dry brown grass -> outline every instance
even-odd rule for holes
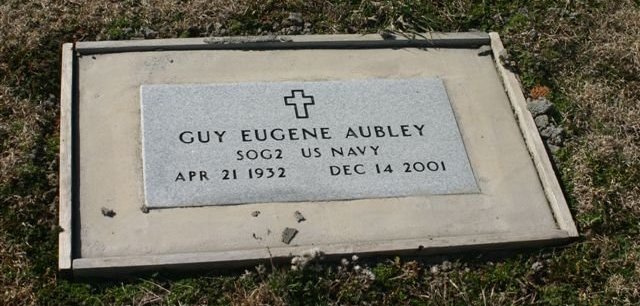
[[[35,304],[37,300],[35,294],[37,284],[31,271],[34,264],[29,258],[27,250],[40,243],[20,234],[34,227],[43,226],[54,231],[55,209],[55,187],[44,188],[39,190],[29,185],[33,183],[26,179],[39,170],[33,169],[33,162],[39,158],[40,153],[38,147],[43,145],[40,141],[42,140],[43,126],[51,123],[56,114],[46,113],[52,109],[56,102],[52,99],[42,102],[48,106],[35,104],[28,100],[15,97],[7,87],[0,85],[0,113],[2,117],[0,124],[0,187],[11,186],[16,191],[12,194],[0,194],[0,205],[6,210],[2,213],[19,215],[33,212],[32,216],[24,216],[25,222],[16,223],[8,221],[4,218],[0,219],[0,289],[0,301],[5,301],[2,305],[20,305]],[[57,182],[56,160],[47,160],[39,162],[51,187]],[[48,272],[37,277],[47,279],[44,283],[55,284],[55,276],[53,266]],[[45,204],[49,207],[40,207]]]
[[[6,235],[0,234],[0,268],[0,301],[4,301],[4,305],[13,304],[17,305],[20,304],[27,305],[36,303],[37,299],[34,292],[33,283],[29,276],[28,271],[30,263],[26,257],[26,253],[21,249],[19,245],[6,241]]]
[[[575,189],[574,195],[578,202],[578,212],[585,212],[599,205],[621,208],[615,213],[632,215],[640,219],[640,10],[621,9],[600,17],[593,21],[596,26],[589,34],[590,40],[585,46],[578,61],[581,66],[561,71],[558,77],[567,95],[574,103],[575,109],[567,119],[567,123],[575,128],[576,136],[569,144],[574,152],[569,163]]]
[[[225,294],[231,305],[238,306],[250,306],[267,305],[280,306],[287,305],[283,298],[278,296],[269,286],[267,283],[264,282],[259,284],[256,288],[247,289],[237,283],[234,290],[226,293]]]
[[[0,86],[0,112],[3,116],[3,120],[0,123],[0,138],[2,141],[0,144],[0,184],[7,185],[15,175],[13,175],[21,166],[26,164],[30,158],[34,158],[30,154],[36,144],[41,125],[49,123],[46,117],[41,114],[42,110],[25,99],[20,99],[11,95],[9,87]],[[46,103],[54,104],[55,102],[52,100]]]
[[[569,14],[561,9],[549,10],[538,22],[506,38],[513,44],[531,54],[529,68],[541,70],[545,82],[553,84],[553,91],[563,98],[562,124],[569,129],[569,138],[566,152],[568,156],[561,169],[567,178],[566,183],[573,188],[571,196],[576,199],[574,209],[578,217],[604,213],[605,221],[612,229],[619,220],[622,227],[627,226],[628,220],[640,218],[640,89],[640,10],[633,0],[617,1],[595,1],[597,5],[575,2],[576,10]],[[579,222],[584,230],[589,230],[593,224],[589,222]]]

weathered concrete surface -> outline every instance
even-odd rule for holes
[[[79,167],[79,234],[76,240],[79,258],[74,261],[74,270],[113,266],[241,260],[287,255],[314,246],[328,253],[371,252],[424,247],[439,247],[561,238],[534,166],[490,56],[478,56],[476,49],[406,49],[241,51],[187,51],[145,52],[88,56],[79,58]],[[248,81],[310,81],[377,78],[411,78],[415,77],[438,77],[444,81],[481,194],[451,195],[306,203],[280,203],[153,210],[148,213],[142,213],[143,198],[139,96],[140,84],[201,84]],[[280,232],[293,225],[299,232],[289,246],[282,242]],[[293,215],[296,210],[302,212],[307,220],[298,224]],[[102,206],[117,213],[112,219],[102,215]],[[252,216],[253,211],[261,211],[257,217]]]

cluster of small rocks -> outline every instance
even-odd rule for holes
[[[210,36],[224,36],[228,34],[228,30],[226,28],[223,24],[219,22],[216,22],[213,24],[213,28],[206,29],[213,35]]]
[[[234,25],[224,24],[220,22],[209,23],[205,28],[193,26],[175,33],[171,32],[175,30],[164,27],[155,29],[145,26],[138,28],[128,27],[120,29],[120,33],[115,37],[106,30],[98,34],[96,39],[99,40],[122,38],[121,36],[134,40],[151,39],[160,38],[167,35],[176,35],[182,37],[212,37],[229,36],[233,34],[239,34],[234,32]],[[251,31],[250,35],[287,35],[310,34],[314,32],[314,27],[312,23],[304,20],[302,13],[296,12],[290,12],[287,17],[282,20],[267,23],[254,31],[256,32]]]
[[[255,35],[286,35],[309,34],[313,33],[313,24],[309,22],[305,22],[302,13],[296,12],[290,12],[288,17],[280,21],[275,21],[270,24],[266,24],[262,27],[257,29]],[[231,34],[223,24],[216,22],[211,29],[207,29],[208,36],[227,36]]]
[[[139,39],[139,40],[146,39],[153,39],[158,38],[159,32],[152,29],[148,27],[144,27],[135,29],[130,27],[122,28],[122,34],[129,37],[129,38],[134,40]],[[109,36],[105,37],[99,34],[96,40],[107,39],[112,39],[114,38]]]
[[[543,97],[535,99],[528,99],[527,103],[527,107],[533,117],[540,134],[551,152],[555,153],[563,146],[564,138],[564,130],[562,127],[558,126],[554,119],[551,117],[551,113],[554,107],[552,103]]]
[[[517,72],[517,64],[515,60],[506,50],[502,50],[499,54],[499,59],[502,65],[508,70],[515,72]]]
[[[270,34],[285,35],[308,34],[312,33],[312,24],[309,22],[305,22],[303,18],[301,13],[291,12],[288,17],[280,22],[276,22],[272,23],[272,28],[269,30],[265,30],[259,31],[262,35]]]

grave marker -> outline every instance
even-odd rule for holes
[[[446,194],[479,193],[443,83],[440,79],[366,79],[340,81],[248,83],[192,85],[141,85],[144,180],[146,205],[151,208],[274,202],[292,202]]]
[[[457,251],[558,244],[577,238],[577,231],[515,75],[495,59],[504,50],[496,33],[429,33],[426,39],[386,39],[376,35],[328,35],[267,38],[217,38],[75,43],[63,47],[60,161],[60,201],[59,270],[77,276],[110,276],[162,269],[194,269],[253,265],[268,260],[288,262],[289,257],[316,248],[331,258],[361,254],[417,255]]]

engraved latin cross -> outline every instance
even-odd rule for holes
[[[307,107],[309,105],[313,105],[315,104],[313,96],[309,95],[309,96],[305,95],[303,90],[292,90],[290,96],[284,96],[285,105],[290,106],[294,106],[296,118],[300,119],[304,119],[309,118]]]

